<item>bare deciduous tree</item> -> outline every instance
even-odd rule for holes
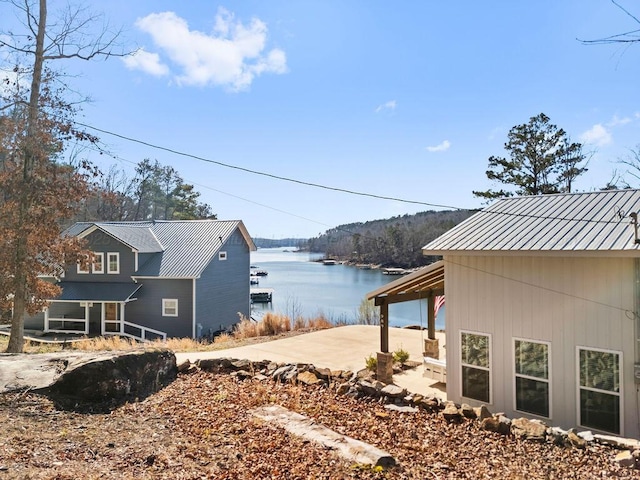
[[[80,246],[77,242],[60,236],[60,220],[71,215],[87,192],[89,177],[58,162],[68,142],[72,140],[96,142],[96,138],[76,128],[72,120],[74,107],[57,93],[56,83],[62,78],[46,66],[53,61],[71,59],[89,60],[99,57],[122,56],[115,43],[119,32],[111,33],[106,26],[95,34],[91,31],[100,17],[90,14],[84,9],[66,8],[56,20],[48,23],[47,0],[7,0],[22,20],[24,32],[1,32],[0,47],[14,61],[13,72],[28,75],[27,88],[17,79],[10,94],[3,97],[0,111],[11,113],[5,123],[11,126],[10,134],[3,135],[2,155],[5,159],[2,178],[5,197],[1,206],[3,219],[1,235],[4,243],[0,259],[0,300],[3,304],[12,303],[11,334],[7,352],[22,352],[25,313],[33,313],[44,306],[46,298],[55,292],[56,287],[41,280],[39,276],[44,273],[53,274],[52,269],[79,254]]]

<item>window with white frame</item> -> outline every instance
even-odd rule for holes
[[[104,253],[100,252],[93,252],[92,273],[96,274],[100,274],[104,273]]]
[[[108,274],[119,274],[119,252],[107,252],[107,270]]]
[[[89,274],[90,272],[91,263],[89,259],[85,256],[84,255],[82,261],[78,260],[77,267],[77,273],[80,274]]]
[[[622,352],[577,347],[577,351],[579,403],[578,422],[580,426],[617,434],[621,434],[621,374]]]
[[[546,342],[539,342],[521,339],[514,339],[515,410],[544,417],[550,418],[550,344]]]
[[[490,335],[475,333],[461,331],[461,342],[462,396],[472,399],[487,403],[491,403],[491,376]]]
[[[178,299],[162,299],[162,308],[163,316],[178,317]]]
[[[219,252],[219,260],[221,260],[222,261],[227,259],[227,253],[226,251],[223,251]]]

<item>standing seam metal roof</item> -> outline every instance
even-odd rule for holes
[[[637,252],[640,246],[635,243],[635,233],[629,214],[640,210],[640,191],[631,189],[582,193],[513,197],[500,199],[423,247],[423,253],[427,255],[440,255],[452,252],[502,252],[509,251],[550,252],[554,251],[595,252]]]
[[[177,220],[175,221],[129,222],[101,222],[77,224],[66,231],[81,234],[93,225],[141,253],[151,254],[151,258],[143,264],[133,276],[137,277],[192,278],[197,278],[228,239],[238,229],[248,244],[250,250],[254,250],[255,246],[242,222],[238,220],[225,221],[217,220]]]

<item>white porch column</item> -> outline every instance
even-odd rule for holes
[[[101,311],[101,335],[105,336],[104,335],[106,329],[105,324],[105,303],[103,302],[100,303]]]
[[[49,307],[46,307],[44,310],[44,331],[45,333],[49,331]]]
[[[125,332],[125,327],[124,323],[125,319],[125,302],[121,302],[120,305],[120,313],[119,318],[120,328],[120,332],[124,334]]]
[[[89,301],[85,302],[85,335],[89,335],[90,314],[90,312]]]

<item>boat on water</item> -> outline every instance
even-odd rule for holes
[[[268,274],[269,273],[265,270],[256,270],[252,272],[252,276],[267,276]]]
[[[338,261],[334,259],[324,259],[323,262],[324,265],[337,265],[338,263]]]
[[[403,275],[409,273],[410,271],[403,268],[393,268],[389,267],[391,268],[383,268],[381,272],[385,275]]]
[[[256,275],[251,275],[250,278],[250,283],[251,285],[255,285],[259,284],[259,277]]]

